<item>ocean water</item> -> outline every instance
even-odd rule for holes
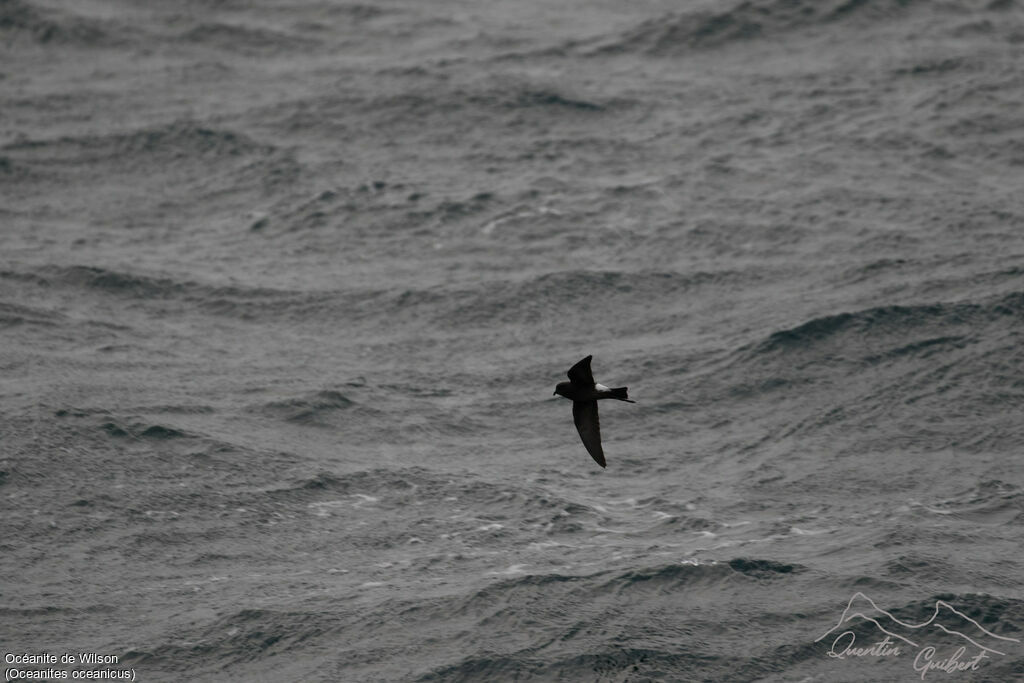
[[[14,657],[72,654],[52,669],[135,674],[137,681],[1024,681],[1024,4],[1013,0],[854,0],[429,2],[0,0],[0,646],[8,676],[47,664]],[[628,388],[636,403],[601,402],[606,471],[590,460],[573,427],[569,402],[550,394],[572,364],[591,353],[597,381]],[[82,662],[81,652],[118,660]]]

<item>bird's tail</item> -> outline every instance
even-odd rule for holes
[[[619,387],[610,389],[611,397],[617,399],[628,402],[635,403],[635,402],[627,397],[627,387]]]

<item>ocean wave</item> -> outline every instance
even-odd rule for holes
[[[175,42],[179,41],[191,44],[250,55],[272,55],[284,50],[309,49],[319,46],[320,42],[305,35],[301,36],[279,30],[256,26],[249,26],[236,23],[210,22],[199,24],[178,35]]]
[[[451,136],[463,133],[452,129],[452,121],[461,121],[463,127],[478,123],[482,126],[518,129],[532,122],[555,122],[572,124],[578,134],[580,126],[607,124],[609,117],[616,117],[635,108],[636,103],[628,98],[603,95],[561,82],[550,82],[511,77],[500,77],[477,84],[454,85],[438,71],[430,70],[423,74],[414,72],[415,82],[398,75],[398,85],[391,84],[396,74],[390,73],[371,89],[353,88],[338,94],[318,95],[253,109],[248,115],[261,127],[269,125],[275,130],[284,130],[294,135],[321,137],[325,135],[345,139],[360,137],[426,136],[428,144],[445,143]]]
[[[713,616],[700,621],[701,631],[678,630],[678,625],[659,612],[668,596],[685,596],[696,591],[719,591],[728,595],[730,583],[738,579],[774,580],[804,570],[802,566],[759,559],[738,558],[731,561],[696,564],[668,564],[625,570],[609,570],[583,575],[561,573],[529,574],[498,581],[465,597],[432,605],[431,613],[448,619],[467,620],[483,625],[492,633],[510,629],[523,635],[484,655],[479,653],[437,666],[417,680],[478,680],[502,673],[505,677],[531,675],[545,680],[564,675],[574,679],[589,676],[597,680],[622,674],[649,675],[659,679],[692,677],[701,667],[714,667],[719,657],[703,651],[700,644],[707,637],[731,627]],[[640,625],[619,618],[624,599],[636,608],[642,606],[646,617]],[[542,633],[522,628],[542,616],[544,627]]]
[[[338,290],[299,290],[217,284],[179,277],[85,265],[42,265],[22,270],[11,269],[0,271],[0,279],[9,279],[41,287],[93,293],[130,300],[165,311],[171,305],[207,315],[248,320],[303,320],[344,319],[351,324],[361,323],[393,327],[396,323],[407,322],[419,323],[424,316],[448,327],[458,319],[449,317],[461,303],[478,297],[486,308],[488,292],[500,292],[505,286],[499,283],[470,288],[426,287],[422,289],[368,288],[349,288]],[[462,316],[477,318],[476,312],[462,311]],[[573,296],[584,296],[582,289]],[[532,296],[529,291],[518,296]],[[513,306],[511,302],[499,305]]]
[[[335,389],[325,389],[288,397],[277,398],[247,407],[248,412],[298,425],[335,428],[349,436],[367,435],[371,439],[383,439],[388,442],[408,443],[445,436],[461,436],[486,433],[488,426],[478,418],[471,417],[463,411],[421,399],[448,395],[435,387],[423,386],[396,391],[387,385],[369,385],[348,383],[345,394]]]
[[[758,580],[772,580],[807,571],[805,566],[794,563],[782,563],[772,560],[744,557],[729,560],[694,563],[674,563],[627,570],[607,570],[588,575],[579,575],[558,573],[544,574],[529,574],[497,582],[479,591],[468,599],[464,606],[514,601],[514,596],[524,589],[530,591],[543,586],[565,584],[567,589],[584,590],[596,599],[603,594],[617,594],[637,590],[665,592],[679,590],[686,586],[729,581],[740,576]]]
[[[802,353],[827,345],[835,346],[861,340],[860,349],[865,360],[877,360],[887,357],[910,355],[918,356],[931,354],[934,346],[962,347],[972,339],[971,332],[982,326],[995,322],[1016,323],[1024,309],[1024,293],[1014,292],[982,303],[966,302],[882,306],[815,318],[794,327],[775,332],[749,350],[756,355]],[[906,339],[908,335],[932,332],[936,335],[889,349],[882,355],[869,353],[885,338]],[[945,330],[963,330],[964,334],[941,334]]]
[[[924,304],[882,306],[817,317],[718,354],[694,377],[695,388],[702,401],[755,401],[769,395],[788,402],[794,419],[770,438],[789,437],[799,434],[858,434],[866,439],[857,446],[862,450],[889,447],[935,449],[954,447],[977,452],[1019,447],[1020,435],[1010,427],[1013,409],[1021,405],[1021,381],[1012,371],[1024,301],[1020,292],[980,299]],[[956,427],[949,421],[945,429],[927,426],[927,411],[946,409],[955,402],[961,423]],[[979,429],[975,416],[986,415],[984,424],[1004,422],[1007,427]]]
[[[629,681],[643,674],[638,680],[661,680],[666,671],[689,674],[701,667],[710,667],[722,657],[685,652],[680,652],[651,648],[623,646],[601,646],[594,651],[543,658],[535,655],[533,647],[521,652],[467,657],[456,663],[440,667],[415,679],[422,682],[434,681],[471,682],[483,680],[616,680]]]
[[[106,421],[99,425],[100,429],[110,436],[120,438],[128,437],[136,439],[147,439],[164,440],[195,436],[185,431],[159,424],[152,424],[141,422],[126,423],[117,421]]]
[[[23,0],[1,0],[0,5],[0,34],[4,35],[7,41],[15,42],[21,39],[48,46],[63,45],[88,48],[97,47],[107,47],[124,44],[125,40],[116,30],[111,30],[111,23],[77,15],[69,11],[59,11],[51,8],[41,9]]]
[[[48,284],[52,282],[77,287],[100,290],[116,294],[145,299],[160,299],[178,296],[195,288],[194,283],[177,281],[171,279],[118,271],[89,266],[56,266],[40,268],[36,271],[41,283]]]
[[[707,49],[765,38],[779,38],[797,30],[849,22],[872,23],[892,20],[929,4],[918,0],[829,0],[824,2],[812,0],[742,0],[722,9],[704,9],[676,12],[642,22],[631,28],[587,46],[585,52],[599,54],[637,52],[653,56],[673,56],[697,49]]]
[[[251,409],[267,416],[303,424],[315,424],[328,425],[326,418],[336,412],[345,410],[356,405],[355,402],[336,390],[322,390],[293,398],[268,402]]]
[[[911,578],[915,580],[925,580],[939,582],[944,582],[949,580],[955,571],[951,564],[939,558],[933,557],[903,554],[886,562],[884,572],[889,576],[905,580]]]
[[[209,405],[197,404],[160,404],[158,405],[151,405],[127,406],[123,409],[127,412],[140,413],[170,414],[189,415],[210,414],[216,412],[216,409]]]
[[[5,302],[0,302],[0,326],[35,325],[39,326],[52,327],[62,324],[66,320],[66,316],[57,312],[30,306]]]
[[[335,663],[350,677],[372,679],[377,676],[422,680],[478,680],[534,676],[541,679],[560,677],[598,679],[629,674],[663,679],[693,677],[694,671],[715,671],[726,657],[708,650],[707,640],[738,629],[752,630],[751,621],[764,626],[766,615],[735,615],[695,606],[693,618],[682,626],[673,610],[665,605],[666,595],[677,594],[683,602],[693,591],[717,585],[727,596],[731,580],[746,581],[751,572],[781,579],[802,570],[801,566],[761,559],[738,558],[728,563],[658,565],[628,570],[608,570],[590,574],[530,574],[503,579],[473,590],[398,596],[367,603],[317,596],[317,607],[281,609],[259,606],[236,608],[182,628],[161,642],[127,648],[122,660],[146,671],[200,672],[240,666],[255,659],[288,662],[291,658],[277,656],[302,648],[340,641],[353,643]],[[395,633],[396,624],[411,632],[430,633],[424,644],[407,645],[410,664],[400,674],[382,667],[375,638]],[[731,662],[728,666],[770,667],[770,653]],[[623,613],[623,591],[630,593],[631,608]],[[638,608],[646,615],[639,623],[634,618]]]
[[[26,183],[39,180],[42,176],[29,165],[12,159],[7,156],[0,155],[0,177],[6,183]]]
[[[94,165],[108,162],[116,165],[119,172],[126,172],[139,164],[181,162],[187,160],[201,160],[206,163],[218,159],[236,161],[240,158],[254,155],[267,156],[275,150],[274,146],[256,141],[244,134],[229,130],[211,128],[189,120],[179,120],[163,125],[139,129],[126,133],[67,136],[49,139],[30,139],[11,142],[0,148],[19,163],[33,167],[50,166],[65,167],[79,165],[86,165],[95,173]]]
[[[408,290],[390,300],[395,314],[422,314],[434,319],[440,324],[474,327],[496,323],[568,322],[592,314],[590,303],[596,301],[616,310],[642,312],[661,306],[661,314],[666,315],[681,306],[679,294],[705,288],[728,287],[743,275],[731,272],[697,272],[691,273],[644,271],[638,272],[574,270],[542,274],[518,281],[503,280],[487,282],[472,288],[439,287],[419,290]]]
[[[436,114],[450,115],[455,112],[471,117],[474,111],[484,114],[516,113],[529,110],[558,113],[596,114],[632,106],[627,99],[603,99],[574,92],[563,85],[535,83],[513,79],[503,84],[477,88],[461,87],[395,93],[382,95],[368,94],[351,103],[368,113],[394,117],[410,122],[413,112],[417,116]]]
[[[591,506],[574,501],[541,488],[522,486],[507,482],[498,483],[466,476],[450,477],[418,466],[400,469],[374,469],[343,473],[325,471],[293,481],[286,486],[266,490],[260,493],[278,499],[295,498],[304,500],[311,496],[354,495],[370,495],[377,499],[381,505],[389,507],[432,504],[445,509],[488,509],[488,521],[501,521],[517,515],[524,522],[554,521],[561,517],[574,518],[592,517],[601,518],[601,513]]]
[[[416,467],[400,471],[369,470],[347,473],[324,472],[290,481],[285,485],[251,491],[237,496],[235,504],[248,508],[312,514],[317,517],[350,516],[355,509],[374,510],[377,515],[389,515],[415,506],[424,519],[436,520],[428,528],[424,527],[414,534],[418,542],[449,543],[471,549],[505,544],[528,532],[530,538],[543,543],[587,533],[611,522],[606,514],[588,505],[543,489],[462,477],[441,477]],[[404,546],[411,541],[408,532],[364,540],[381,545]]]
[[[672,564],[630,571],[615,576],[603,584],[609,588],[613,588],[618,592],[641,588],[645,590],[671,591],[678,590],[683,586],[699,583],[718,582],[732,580],[738,575],[760,580],[769,580],[783,575],[802,572],[807,568],[796,564],[786,564],[764,559],[740,557],[724,562],[714,562],[694,564]]]
[[[981,483],[949,499],[933,503],[927,507],[931,511],[982,524],[1024,524],[1024,489],[1014,484],[997,480],[988,480]]]
[[[240,318],[319,316],[332,307],[339,310],[358,308],[359,303],[373,294],[356,293],[345,297],[329,292],[308,292],[260,287],[226,286],[129,271],[81,265],[43,265],[27,270],[0,270],[0,278],[15,280],[42,287],[96,292],[107,296],[122,297],[143,302],[177,302],[194,306],[195,310],[212,315]]]
[[[163,643],[146,649],[130,649],[120,656],[121,663],[143,670],[170,672],[189,672],[193,674],[206,668],[222,672],[226,665],[247,662],[253,658],[283,654],[282,659],[288,659],[287,653],[308,644],[308,640],[326,637],[338,631],[349,620],[328,611],[312,612],[248,608],[227,614],[208,623],[199,631],[189,635],[189,640]]]
[[[115,605],[98,603],[99,604],[70,606],[56,605],[47,605],[36,607],[17,608],[13,607],[0,607],[0,617],[31,617],[35,618],[55,615],[78,614],[107,614],[116,612],[119,608]]]

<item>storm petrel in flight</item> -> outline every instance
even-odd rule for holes
[[[597,400],[610,398],[635,403],[627,397],[627,387],[609,388],[595,382],[591,369],[592,356],[588,355],[567,371],[570,381],[558,383],[553,394],[560,395],[573,401],[573,412],[574,422],[587,451],[602,468],[607,467],[601,443],[599,419],[598,415]]]

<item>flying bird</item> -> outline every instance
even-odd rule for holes
[[[601,443],[599,419],[598,415],[597,400],[610,398],[635,403],[627,397],[627,387],[609,388],[595,382],[591,369],[592,356],[588,355],[573,366],[567,373],[570,381],[557,383],[554,394],[560,395],[573,401],[573,411],[574,423],[587,450],[594,459],[602,468],[607,467]]]

